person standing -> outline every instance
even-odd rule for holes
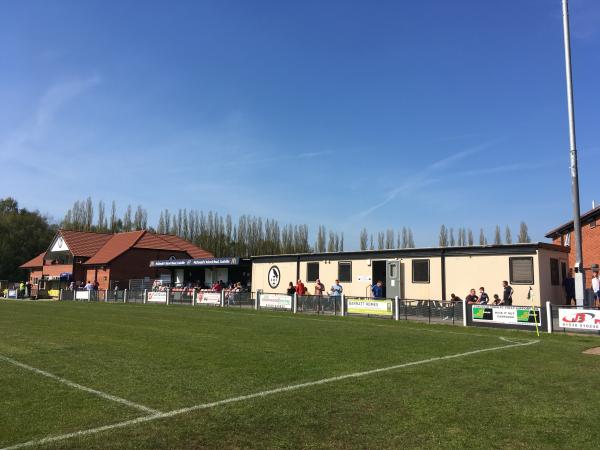
[[[510,306],[512,305],[512,296],[514,292],[513,288],[509,285],[508,281],[504,280],[502,284],[503,284],[503,297],[501,303],[500,302],[501,305]]]
[[[325,290],[325,286],[324,285],[319,278],[318,280],[317,278],[314,288],[314,294],[317,296],[322,296]]]
[[[475,289],[470,289],[470,290],[469,294],[465,297],[465,300],[467,304],[476,304],[478,301],[478,297],[477,297]]]
[[[296,289],[291,281],[290,283],[289,281],[289,285],[287,291],[287,295],[292,296],[296,293]]]
[[[489,297],[487,293],[485,291],[484,287],[480,287],[479,292],[480,290],[480,294],[478,302],[480,304],[487,305],[489,302]]]
[[[342,292],[343,292],[343,288],[340,284],[339,280],[337,279],[336,279],[334,284],[331,286],[330,293],[331,296],[341,296]]]
[[[299,278],[297,281],[296,288],[296,292],[298,295],[299,296],[304,296],[306,293],[306,288],[305,286]]]
[[[573,275],[573,270],[569,268],[567,277],[563,281],[563,287],[565,291],[566,299],[566,305],[573,305],[576,303],[575,296],[575,281]]]
[[[600,281],[598,273],[598,269],[593,271],[592,282],[592,289],[594,293],[594,307],[599,307],[600,305]]]
[[[372,285],[371,290],[372,294],[372,298],[376,299],[383,298],[383,290],[382,286],[383,286],[382,282],[379,280],[375,283],[377,284]]]

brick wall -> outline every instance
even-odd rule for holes
[[[600,222],[598,226],[592,227],[588,224],[582,225],[582,231],[583,257],[584,267],[588,268],[593,264],[600,264]],[[567,239],[567,235],[570,235],[569,267],[573,267],[575,263],[575,250],[573,246],[575,243],[573,233],[572,231],[552,240],[553,243],[559,245],[564,245]],[[591,274],[587,274],[586,281],[588,287],[591,287]]]

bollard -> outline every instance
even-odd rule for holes
[[[394,301],[394,308],[395,306],[394,317],[397,322],[399,319],[399,296],[395,296]]]

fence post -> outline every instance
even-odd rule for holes
[[[341,313],[342,317],[345,316],[345,296],[343,293],[340,295],[341,305]]]
[[[127,287],[124,291],[123,299],[123,303],[127,303],[127,296],[128,290]]]
[[[166,291],[166,305],[169,305],[170,303],[170,292],[171,292],[170,288],[167,288]]]
[[[399,296],[395,296],[394,301],[394,307],[395,309],[394,314],[394,318],[397,322],[399,319]]]
[[[297,292],[295,292],[292,299],[293,303],[293,313],[296,314],[297,312],[297,307],[298,297]]]
[[[548,300],[546,303],[546,313],[547,327],[547,331],[549,334],[553,332],[553,327],[552,310],[552,306],[551,304]]]
[[[428,322],[430,325],[431,321],[431,300],[429,300],[428,303]]]
[[[224,292],[225,291],[221,290],[220,295],[220,301],[221,307],[224,307],[225,303],[224,302]]]
[[[147,289],[144,289],[143,298],[143,304],[146,304],[147,302]]]
[[[464,300],[462,301],[463,319],[463,326],[466,327],[467,327],[467,305],[466,300]]]
[[[58,300],[61,301],[62,299],[62,294],[63,290],[61,288],[59,291],[59,296]]]
[[[196,306],[196,301],[197,289],[195,288],[193,289],[192,298],[192,306]]]
[[[257,291],[254,301],[254,309],[258,311],[259,299],[260,292]]]

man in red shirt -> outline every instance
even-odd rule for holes
[[[302,296],[306,294],[306,288],[305,286],[299,278],[297,281],[296,288],[296,293],[299,295],[297,296]]]

